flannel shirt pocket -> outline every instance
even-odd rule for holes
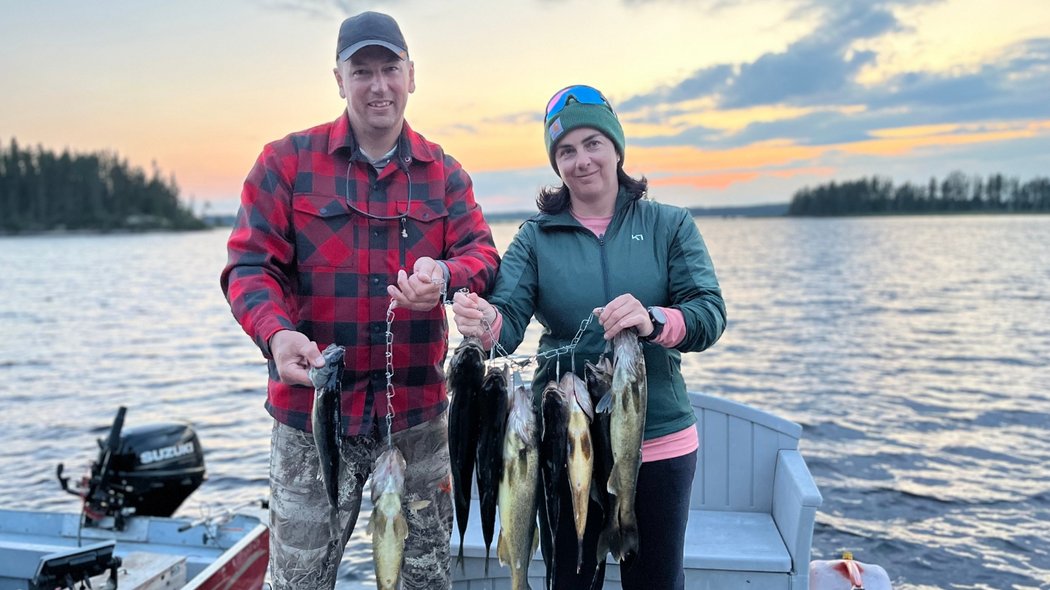
[[[426,256],[439,260],[444,258],[446,249],[446,224],[449,214],[442,200],[413,200],[407,214],[409,220],[406,227],[409,247],[407,254],[406,267],[412,268],[416,259]],[[398,200],[397,205],[399,211],[407,211],[409,204],[406,200]]]
[[[343,198],[331,195],[309,194],[296,194],[293,198],[293,218],[296,247],[296,259],[299,267],[323,267],[346,268],[355,266],[351,236],[348,227],[352,222],[351,213]]]

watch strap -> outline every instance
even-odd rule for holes
[[[650,342],[659,337],[665,326],[665,321],[662,321],[655,317],[653,310],[653,305],[646,309],[653,326],[652,332],[649,335],[639,338],[644,341]]]

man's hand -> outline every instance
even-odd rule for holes
[[[312,386],[308,372],[311,367],[323,367],[325,362],[317,344],[300,332],[288,330],[282,330],[277,332],[271,337],[269,345],[281,382],[289,384]]]
[[[395,301],[395,308],[405,308],[416,311],[427,311],[439,304],[444,283],[444,271],[441,265],[433,259],[428,257],[420,257],[415,263],[411,277],[403,270],[398,271],[397,285],[389,285],[387,289],[389,294]]]

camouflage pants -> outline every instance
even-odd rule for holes
[[[386,443],[375,430],[372,435],[343,438],[338,519],[341,535],[334,539],[330,533],[330,506],[319,476],[319,459],[312,434],[275,422],[272,432],[270,474],[270,571],[274,590],[332,590],[343,551],[355,527],[361,504],[364,485],[372,471],[377,452]],[[428,422],[394,434],[391,438],[406,459],[405,493],[402,504],[409,527],[402,570],[402,589],[447,589],[451,586],[450,541],[452,527],[451,484],[446,413]]]

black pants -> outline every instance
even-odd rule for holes
[[[642,464],[639,472],[635,508],[639,529],[639,555],[634,559],[619,565],[623,590],[681,590],[684,586],[683,555],[691,489],[696,467],[696,451],[680,457]],[[554,548],[550,547],[550,529],[543,506],[539,507],[541,546],[553,588],[557,590],[600,589],[604,581],[604,561],[598,565],[596,557],[597,538],[602,526],[601,510],[595,502],[590,504],[583,546],[583,565],[577,574],[577,540],[567,480],[561,484],[561,508]],[[554,571],[550,570],[552,554],[554,558]]]

